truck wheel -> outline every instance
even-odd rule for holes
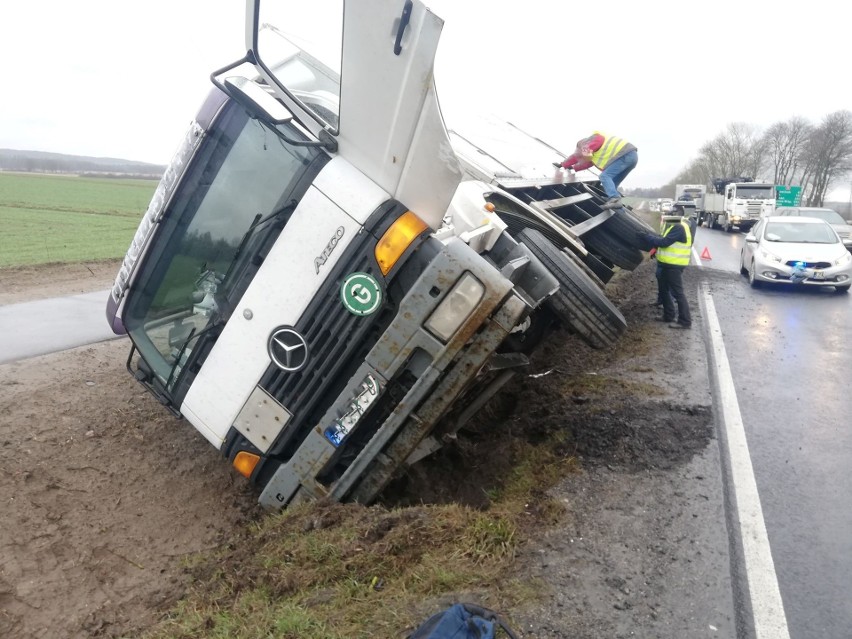
[[[608,233],[603,229],[594,229],[580,239],[595,253],[623,269],[633,271],[643,262],[642,253],[637,248],[627,245],[618,238]]]
[[[622,314],[603,293],[585,274],[575,263],[561,252],[540,233],[532,229],[525,229],[519,233],[518,238],[556,277],[560,285],[559,290],[546,300],[545,304],[561,322],[565,324],[593,348],[602,348],[612,345],[626,328],[627,324]]]
[[[584,234],[580,238],[589,250],[615,265],[627,270],[634,270],[642,263],[643,255],[633,243],[635,239],[635,231],[630,237],[629,245],[619,233],[613,233],[608,224],[622,213],[618,211],[614,216],[598,227]],[[589,214],[578,207],[572,206],[563,211],[556,212],[556,214],[574,224],[579,224],[591,218]]]
[[[637,233],[656,233],[655,229],[635,215],[632,211],[625,207],[621,207],[615,214],[602,224],[599,228],[604,229],[620,239],[629,246],[639,249],[644,249],[636,240]]]

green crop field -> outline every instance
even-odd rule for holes
[[[157,185],[157,180],[95,178],[57,175],[10,173],[0,173],[0,268],[54,262],[72,262],[123,257],[142,216],[145,211]]]

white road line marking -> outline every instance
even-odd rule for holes
[[[692,254],[695,265],[700,268],[703,268],[703,263],[702,265],[701,260],[696,248],[695,247],[693,243],[692,250]]]
[[[744,556],[745,568],[754,619],[755,635],[757,639],[789,639],[789,633],[777,579],[739,406],[719,322],[712,299],[705,284],[702,293],[719,388],[722,416],[727,440],[733,486]]]

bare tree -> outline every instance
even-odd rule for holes
[[[709,185],[714,176],[708,167],[706,161],[700,157],[689,163],[685,169],[681,170],[671,183],[672,187],[677,184],[702,184]]]
[[[700,148],[698,162],[712,177],[757,176],[766,156],[767,147],[765,139],[759,135],[756,128],[746,123],[730,123],[725,131]]]
[[[803,170],[801,182],[809,206],[823,206],[826,195],[832,184],[852,171],[852,111],[842,110],[826,115],[821,124],[811,132],[799,158]]]
[[[763,136],[763,140],[770,165],[774,175],[773,180],[775,184],[785,185],[791,183],[799,165],[800,157],[813,131],[813,126],[803,118],[795,117],[785,122],[778,122],[769,127]]]

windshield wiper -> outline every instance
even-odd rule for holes
[[[299,203],[296,199],[291,199],[285,205],[262,218],[260,213],[255,216],[252,222],[240,241],[232,259],[229,267],[222,279],[223,284],[229,284],[239,265],[244,261],[239,258],[243,255],[250,241],[254,236],[258,229],[269,221],[276,220],[286,213],[291,213]],[[220,316],[230,317],[231,308],[227,300],[221,296],[221,289],[216,295],[216,300],[219,310]]]
[[[275,219],[282,214],[286,212],[292,212],[298,203],[295,199],[291,199],[287,204],[276,210],[264,217],[261,217],[261,214],[257,214],[246,232],[242,238],[235,253],[231,266],[223,279],[227,280],[238,258],[244,250],[249,240],[254,234],[257,229],[269,221]]]

